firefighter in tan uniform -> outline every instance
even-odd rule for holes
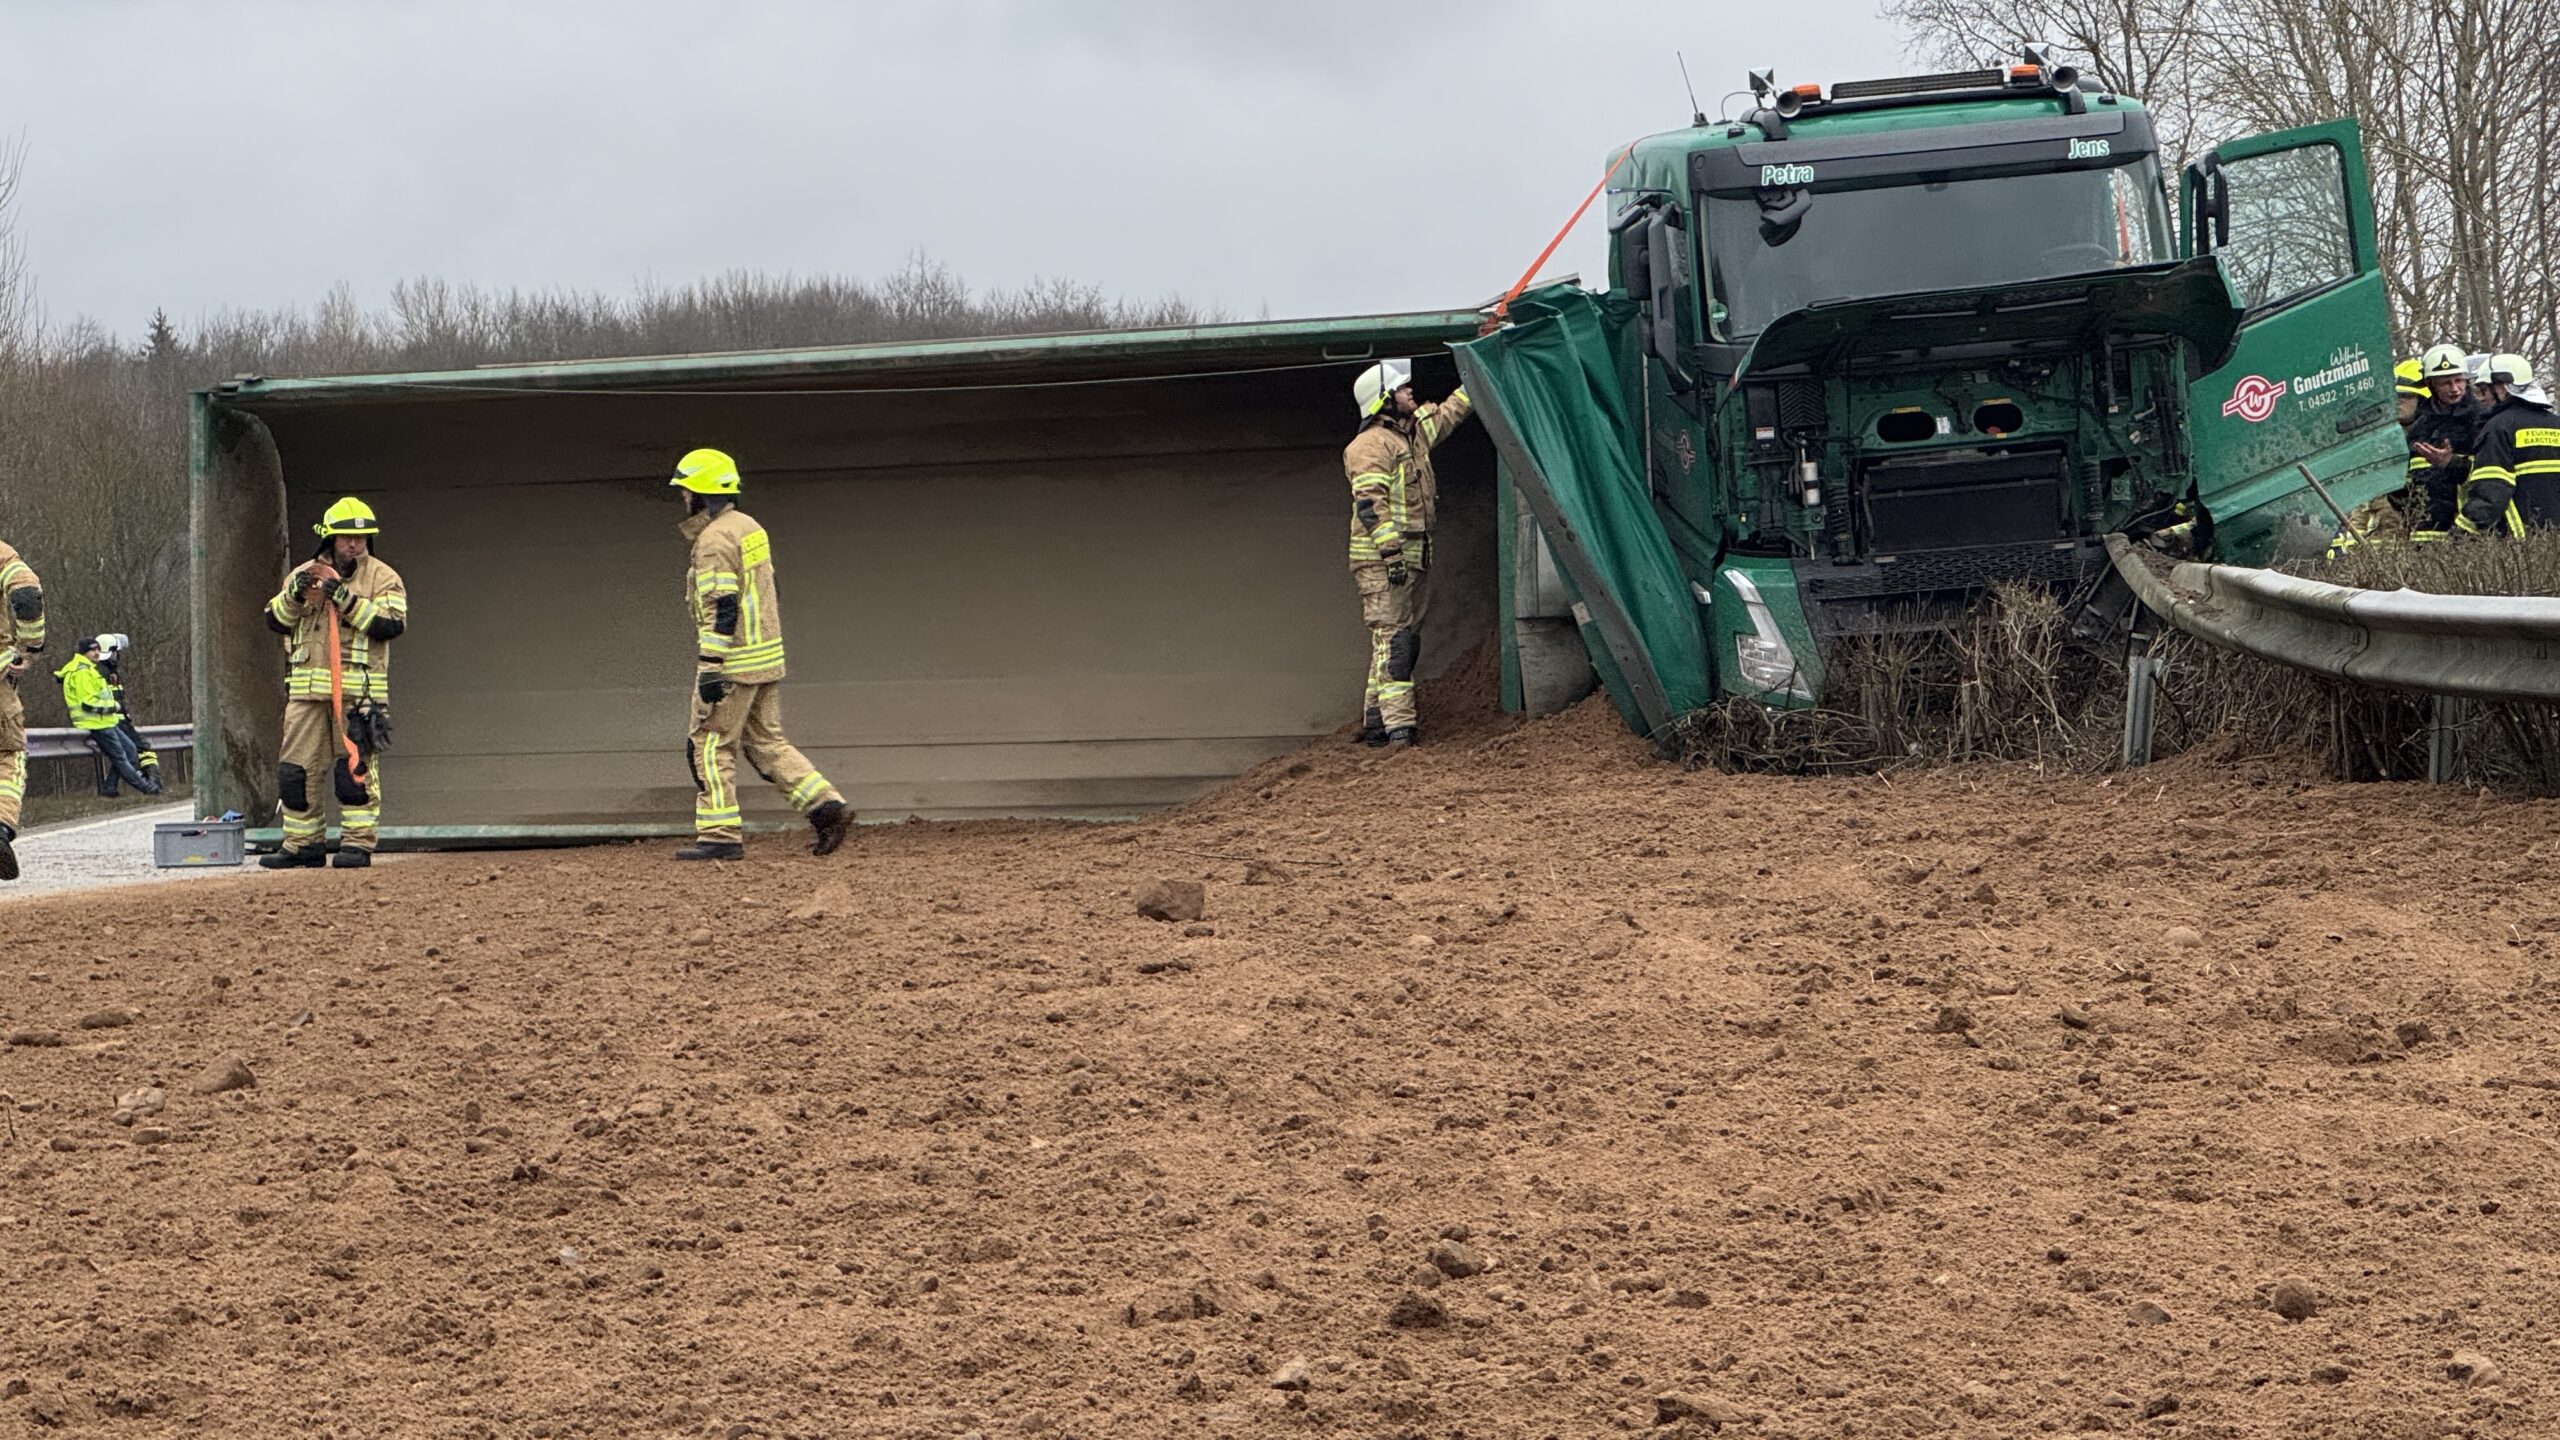
[[[733,458],[718,450],[698,449],[685,454],[669,484],[685,492],[689,514],[679,528],[691,546],[684,596],[697,633],[697,667],[687,752],[697,790],[695,843],[676,852],[678,860],[742,859],[740,800],[735,786],[738,753],[808,819],[813,831],[812,852],[823,857],[841,846],[853,817],[840,794],[784,736],[779,686],[785,675],[784,647],[769,537],[762,527],[735,506],[742,479]]]
[[[341,837],[336,868],[366,868],[377,843],[381,790],[377,753],[390,744],[389,648],[406,627],[408,604],[402,578],[370,550],[379,530],[376,514],[362,501],[348,497],[331,506],[314,528],[322,543],[312,558],[290,571],[263,611],[267,626],[285,639],[289,682],[277,772],[283,815],[283,847],[258,862],[266,869],[317,867],[325,862],[324,803],[333,795],[340,809]]]
[[[1372,642],[1360,737],[1362,743],[1404,749],[1419,740],[1415,677],[1427,601],[1431,529],[1436,517],[1437,491],[1430,453],[1470,415],[1470,402],[1462,388],[1437,405],[1417,404],[1411,390],[1409,361],[1386,359],[1361,372],[1352,389],[1364,423],[1343,454],[1352,500],[1348,559]]]
[[[17,833],[26,777],[26,738],[20,684],[30,668],[30,657],[41,655],[45,647],[46,629],[41,582],[33,570],[10,545],[0,541],[0,881],[15,880],[20,872],[13,847]]]

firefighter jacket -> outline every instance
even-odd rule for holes
[[[74,656],[69,663],[54,673],[61,682],[64,705],[74,727],[86,731],[115,728],[124,717],[121,702],[95,661],[83,654]]]
[[[2405,433],[2409,443],[2408,476],[2413,487],[2427,499],[2421,529],[2439,531],[2452,527],[2460,488],[2472,465],[2471,455],[2487,409],[2475,397],[2469,395],[2452,405],[2441,405],[2431,397],[2422,399]],[[2433,467],[2415,448],[2420,442],[2448,447],[2453,453],[2445,467]]]
[[[6,542],[0,542],[0,667],[24,653],[41,649],[45,644],[46,626],[43,608],[41,582],[30,566]]]
[[[1441,403],[1421,406],[1410,418],[1374,417],[1354,438],[1344,451],[1344,466],[1353,497],[1349,534],[1349,564],[1354,568],[1377,565],[1404,548],[1406,538],[1429,533],[1436,519],[1437,489],[1430,453],[1472,413],[1469,399],[1462,388]]]
[[[697,632],[697,670],[716,673],[735,684],[764,684],[785,678],[784,643],[768,532],[742,511],[732,506],[715,516],[708,511],[688,516],[679,528],[692,544],[686,579],[686,603]]]
[[[2505,531],[2520,535],[2527,526],[2560,527],[2560,419],[2551,408],[2513,395],[2490,410],[2482,422],[2458,522],[2461,529],[2482,532]]]
[[[401,576],[379,558],[368,553],[342,581],[333,600],[326,599],[317,583],[295,595],[302,566],[286,575],[283,588],[267,602],[264,614],[269,627],[284,638],[288,662],[288,699],[326,701],[331,698],[329,617],[336,614],[343,695],[350,707],[363,701],[386,705],[390,699],[390,643],[405,631],[408,604]]]

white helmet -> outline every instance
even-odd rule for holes
[[[2465,377],[2467,369],[2466,354],[2459,346],[2448,344],[2437,344],[2426,351],[2422,359],[2422,373],[2425,378]]]
[[[96,636],[95,641],[101,652],[101,658],[111,660],[120,656],[131,644],[130,636],[122,633],[110,633]]]
[[[1412,364],[1408,359],[1385,359],[1365,368],[1355,380],[1352,388],[1360,416],[1364,419],[1377,414],[1396,391],[1411,382]]]
[[[2486,377],[2489,383],[2503,385],[2512,390],[2520,390],[2533,384],[2535,379],[2530,363],[2522,356],[2510,353],[2502,353],[2491,357],[2486,368]]]

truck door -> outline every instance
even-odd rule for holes
[[[2405,459],[2392,405],[2390,336],[2366,164],[2354,122],[2339,121],[2228,142],[2189,166],[2183,179],[2182,247],[2188,256],[2214,255],[2246,316],[2229,362],[2191,382],[2189,427],[2198,493],[2215,520],[2218,551],[2241,564],[2263,561],[2289,517],[2305,516],[2322,535],[2338,528],[2334,514],[2302,480],[2296,464],[2307,465],[2345,508],[2391,490],[2405,478]]]

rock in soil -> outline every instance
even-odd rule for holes
[[[1718,1398],[1695,1391],[1658,1393],[1654,1398],[1655,1414],[1653,1422],[1656,1426],[1668,1426],[1688,1419],[1701,1422],[1711,1430],[1720,1431],[1726,1426],[1742,1424],[1753,1418],[1753,1413]]]
[[[2500,1366],[2484,1353],[2470,1350],[2457,1350],[2448,1361],[2445,1368],[2448,1377],[2476,1387],[2496,1385],[2502,1382],[2503,1372]]]
[[[157,1115],[165,1107],[165,1090],[158,1087],[145,1086],[122,1092],[117,1099],[116,1108],[112,1117],[114,1124],[129,1126],[138,1120]]]
[[[2298,1277],[2289,1276],[2278,1280],[2269,1292],[2269,1308],[2289,1322],[2306,1320],[2318,1314],[2319,1306],[2316,1291],[2308,1281]]]
[[[60,1033],[56,1031],[35,1029],[24,1029],[7,1032],[5,1043],[12,1047],[47,1048],[60,1047],[64,1042]]]
[[[1141,889],[1136,901],[1136,912],[1147,918],[1167,922],[1189,922],[1201,920],[1205,912],[1205,887],[1201,882],[1160,879]]]
[[[133,1024],[136,1017],[128,1010],[117,1008],[96,1011],[82,1017],[78,1022],[79,1028],[92,1030],[125,1027]]]
[[[1440,1273],[1451,1278],[1468,1278],[1483,1273],[1487,1267],[1482,1257],[1470,1247],[1457,1242],[1444,1240],[1434,1244],[1428,1254],[1428,1260]]]
[[[1444,1326],[1449,1318],[1446,1306],[1440,1300],[1408,1289],[1390,1307],[1385,1320],[1391,1326],[1403,1329],[1429,1329]]]
[[[236,1054],[224,1055],[207,1068],[196,1080],[191,1087],[194,1093],[206,1096],[255,1086],[256,1079],[243,1058]]]

